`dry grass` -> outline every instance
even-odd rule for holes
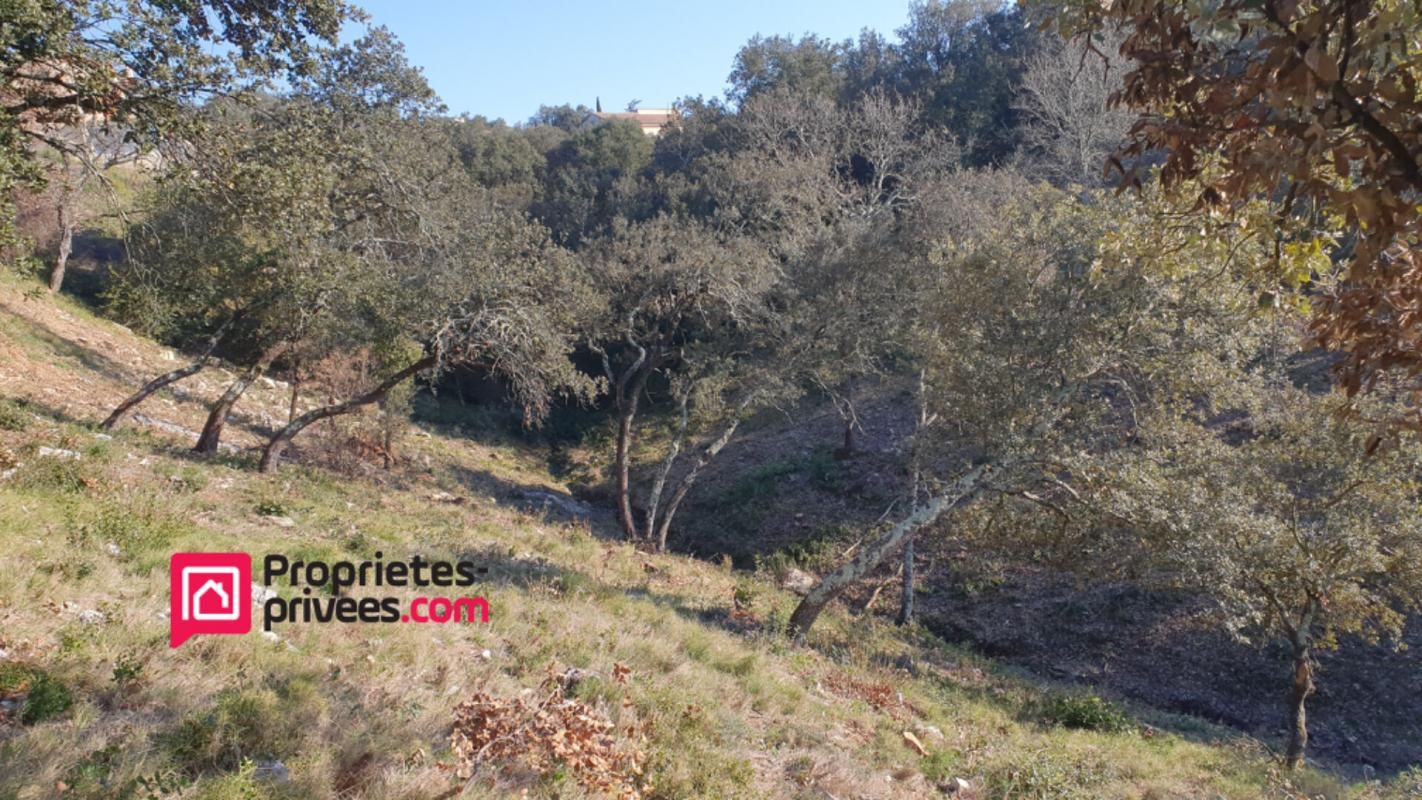
[[[489,703],[511,703],[570,667],[590,672],[567,691],[579,708],[623,729],[636,720],[640,794],[647,797],[940,797],[939,781],[964,778],[971,797],[1211,798],[1404,796],[1405,786],[1350,785],[1309,770],[1286,782],[1257,743],[1203,726],[1180,735],[1143,727],[1119,733],[1067,730],[1033,718],[1045,691],[941,643],[839,613],[828,615],[808,646],[793,646],[777,633],[795,599],[763,579],[680,557],[647,556],[587,525],[562,523],[504,504],[495,486],[559,487],[532,455],[515,447],[433,436],[411,436],[412,462],[393,476],[350,477],[299,465],[262,477],[243,456],[196,463],[182,440],[127,426],[105,441],[88,426],[133,385],[165,363],[159,348],[75,308],[22,299],[12,278],[0,279],[0,397],[24,398],[28,424],[0,430],[0,445],[22,464],[0,488],[0,661],[41,670],[68,689],[72,703],[46,720],[0,722],[0,798],[379,798],[500,797],[515,789],[546,797],[586,797],[577,776],[542,759],[533,773],[509,763],[466,785],[450,737],[456,706],[477,694]],[[481,591],[493,609],[489,625],[282,624],[276,642],[262,636],[199,637],[175,650],[167,648],[167,558],[173,551],[228,549],[314,558],[468,557],[491,567]],[[161,404],[165,418],[190,428],[200,423],[202,390]],[[280,390],[257,389],[248,412],[284,407]],[[82,452],[78,462],[39,458],[40,445]],[[258,508],[282,510],[296,526],[276,527]],[[925,744],[926,758],[905,744],[906,729]],[[290,772],[287,782],[270,779],[274,759]],[[915,674],[892,668],[911,657]],[[235,442],[256,441],[238,425]]]

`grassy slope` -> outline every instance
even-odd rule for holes
[[[0,444],[23,464],[0,490],[0,665],[37,667],[68,687],[74,703],[51,720],[0,724],[0,797],[118,797],[437,797],[459,786],[446,767],[452,706],[476,690],[508,698],[543,681],[551,662],[611,675],[615,662],[628,665],[633,710],[619,709],[620,689],[596,677],[579,685],[579,696],[646,723],[649,795],[660,797],[937,797],[936,779],[965,777],[971,797],[1206,798],[1408,796],[1408,786],[1345,785],[1326,775],[1305,771],[1286,785],[1258,743],[1184,720],[1145,716],[1117,734],[1068,729],[1039,722],[1046,690],[922,636],[831,613],[806,648],[792,645],[773,634],[795,599],[755,577],[680,557],[647,557],[590,529],[529,515],[471,489],[470,474],[501,484],[556,486],[536,457],[513,446],[431,437],[413,437],[414,467],[392,476],[346,478],[308,466],[261,477],[244,454],[205,464],[186,455],[187,442],[126,424],[108,441],[95,436],[91,423],[144,376],[171,367],[160,348],[63,301],[26,300],[14,278],[0,278],[0,398],[25,398],[19,431],[0,429]],[[172,551],[237,549],[322,558],[471,557],[491,567],[489,626],[284,624],[276,642],[262,636],[200,637],[174,651],[167,648],[167,558]],[[194,429],[220,380],[211,379],[149,403],[151,415]],[[279,414],[286,399],[278,389],[258,388],[242,405],[254,417]],[[552,774],[528,783],[534,796],[581,796],[573,782]],[[244,761],[278,758],[291,770],[289,783],[263,782]],[[83,451],[79,463],[39,458],[41,445]],[[279,528],[255,511],[279,505],[297,524]],[[904,730],[916,730],[931,752],[923,759],[904,746]],[[231,439],[245,446],[257,440],[239,424]],[[475,786],[462,796],[501,796],[500,790]],[[748,616],[731,614],[733,595],[749,606]]]

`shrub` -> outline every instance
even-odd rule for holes
[[[1108,732],[1123,732],[1134,728],[1133,722],[1122,709],[1094,694],[1068,694],[1051,697],[1043,704],[1041,718],[1046,723],[1068,728]]]
[[[6,662],[0,664],[0,697],[23,697],[17,716],[22,724],[29,725],[59,716],[71,706],[72,700],[69,690],[65,685],[39,668],[20,664]]]
[[[79,493],[94,483],[87,464],[80,460],[50,457],[35,457],[24,465],[14,479],[17,485],[34,490],[49,490],[67,493]]]
[[[20,402],[6,398],[0,400],[0,430],[19,432],[26,430],[30,424],[31,418]]]
[[[247,759],[275,758],[284,759],[299,753],[307,736],[319,733],[315,730],[325,713],[325,700],[305,681],[294,681],[275,689],[230,690],[219,694],[212,710],[190,714],[171,729],[155,736],[156,745],[167,751],[177,765],[191,775],[210,770],[235,770]]]
[[[288,516],[288,510],[280,501],[268,499],[258,502],[255,508],[256,513],[261,516]]]

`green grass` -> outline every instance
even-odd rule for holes
[[[512,438],[473,442],[457,437],[410,438],[420,467],[368,480],[295,465],[265,477],[239,458],[197,463],[161,438],[125,429],[77,462],[30,457],[38,446],[87,448],[93,434],[83,425],[47,418],[15,430],[0,427],[0,449],[18,454],[25,467],[0,485],[0,609],[5,609],[0,697],[25,694],[25,721],[0,737],[0,798],[48,797],[63,782],[65,798],[431,798],[459,788],[448,738],[455,705],[476,692],[513,699],[573,665],[595,673],[574,694],[621,727],[636,721],[645,733],[647,798],[939,797],[935,782],[963,778],[978,798],[1304,798],[1392,800],[1416,796],[1422,772],[1383,783],[1352,783],[1314,768],[1286,775],[1261,743],[1200,721],[1164,722],[1148,711],[1042,687],[924,633],[830,609],[803,646],[779,634],[795,600],[766,576],[673,556],[649,556],[579,525],[559,524],[505,505],[459,478],[471,472],[520,485],[559,486],[541,453]],[[173,551],[234,550],[324,558],[470,557],[491,567],[478,589],[494,610],[489,625],[281,624],[274,642],[263,636],[197,637],[175,650],[168,648],[168,558]],[[473,785],[462,797],[582,797],[574,781],[557,768],[496,787]],[[774,464],[738,490],[761,500],[785,477],[815,465]],[[894,703],[882,707],[842,686],[886,686]],[[284,785],[261,778],[257,764],[279,759],[292,776]],[[916,678],[883,666],[906,654],[919,666]],[[929,754],[921,758],[904,743],[903,731],[917,731]],[[293,529],[272,525],[262,511],[295,519]],[[440,490],[469,498],[458,504],[430,500]],[[613,679],[618,664],[630,670],[624,687]]]

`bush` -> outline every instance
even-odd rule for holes
[[[30,423],[31,417],[20,402],[9,399],[0,399],[0,430],[19,432],[26,430]]]
[[[59,716],[71,706],[72,700],[68,687],[39,668],[9,662],[0,664],[0,697],[23,697],[17,716],[22,724],[29,725]]]
[[[1133,722],[1123,710],[1111,703],[1093,694],[1055,695],[1043,704],[1041,718],[1046,723],[1068,728],[1108,732],[1123,732],[1134,728]]]
[[[288,516],[288,511],[284,504],[279,501],[270,499],[259,502],[255,508],[256,513],[261,516]]]
[[[211,710],[189,715],[171,729],[155,736],[156,745],[167,751],[177,765],[190,775],[210,770],[236,770],[245,760],[269,758],[285,759],[299,753],[308,735],[319,735],[317,728],[326,711],[325,701],[310,685],[302,681],[296,681],[276,689],[231,690],[220,694]]]
[[[14,479],[16,484],[28,489],[57,491],[67,493],[79,493],[94,483],[91,471],[82,460],[51,457],[34,457],[22,467]]]

